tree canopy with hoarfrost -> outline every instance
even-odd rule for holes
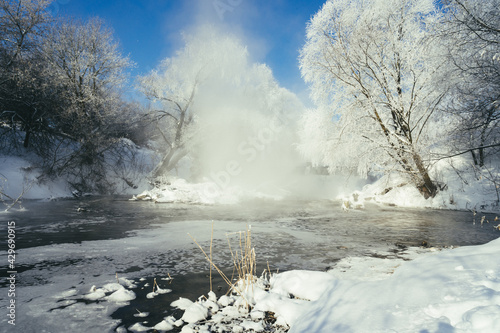
[[[440,47],[429,39],[430,32],[443,16],[442,12],[436,8],[431,0],[328,0],[307,25],[307,42],[301,51],[300,64],[303,77],[311,86],[312,98],[319,107],[306,113],[303,124],[301,151],[316,164],[327,165],[332,170],[349,168],[365,174],[376,166],[402,172],[419,190],[425,197],[434,196],[438,188],[430,173],[426,157],[436,139],[433,135],[432,125],[438,115],[436,111],[446,96],[446,89],[432,89],[433,83],[439,80],[440,68],[443,64]]]
[[[484,167],[489,159],[494,161],[500,150],[500,12],[498,0],[473,1],[469,0],[451,0],[448,9],[449,17],[444,27],[443,39],[448,45],[450,61],[452,65],[452,75],[460,78],[454,87],[455,97],[450,110],[459,116],[460,120],[455,132],[456,144],[455,150],[470,152],[475,166]]]

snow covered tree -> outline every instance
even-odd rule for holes
[[[87,22],[51,18],[49,11],[50,0],[0,0],[0,149],[5,153],[13,153],[21,146],[34,153],[32,162],[42,170],[44,176],[59,176],[64,173],[76,188],[83,191],[98,191],[105,194],[111,187],[106,175],[110,169],[117,170],[109,165],[122,159],[134,148],[121,138],[131,138],[131,123],[136,105],[123,101],[121,88],[126,78],[126,71],[132,62],[126,57],[122,56],[109,28],[100,19],[92,19]]]
[[[498,1],[492,0],[479,1],[461,0],[452,0],[447,8],[448,18],[442,36],[444,41],[449,44],[449,58],[453,68],[450,75],[462,78],[457,80],[454,88],[455,98],[449,109],[461,119],[454,134],[457,138],[456,151],[470,151],[475,165],[480,167],[484,166],[488,156],[494,156],[498,154],[500,145],[500,11]]]
[[[109,151],[122,136],[127,126],[127,116],[123,114],[124,104],[121,99],[121,88],[126,79],[126,71],[131,65],[131,61],[120,53],[118,44],[113,38],[112,32],[99,18],[93,18],[86,22],[63,21],[53,25],[49,34],[44,41],[44,55],[47,62],[47,74],[61,90],[61,96],[64,102],[53,124],[60,134],[78,143],[76,150],[63,157],[57,158],[58,163],[52,166],[55,172],[68,171],[72,170],[77,172],[76,178],[83,183],[92,183],[91,177],[97,177],[93,183],[105,182],[104,152]]]
[[[27,149],[33,141],[38,145],[37,149],[46,145],[45,135],[49,130],[49,119],[48,112],[54,105],[53,100],[57,99],[55,91],[46,80],[45,67],[41,50],[41,41],[44,37],[51,19],[48,13],[48,7],[51,1],[43,0],[23,0],[13,1],[1,0],[0,5],[0,118],[8,124],[9,132],[15,139],[5,140],[14,145],[17,143],[16,137],[19,129],[24,132],[23,146]],[[36,135],[38,139],[32,141],[32,135]]]
[[[188,130],[194,119],[194,113],[192,109],[193,103],[200,77],[203,64],[190,62],[197,56],[186,49],[179,52],[176,57],[165,59],[156,70],[139,79],[140,88],[144,94],[152,103],[153,110],[150,114],[156,131],[161,138],[163,151],[161,161],[154,171],[154,177],[162,176],[175,168],[178,162],[187,154]]]
[[[0,38],[1,62],[2,68],[9,68],[19,59],[32,54],[32,51],[38,47],[37,43],[45,28],[50,19],[47,9],[52,0],[0,0]]]
[[[113,106],[119,99],[119,89],[125,81],[126,77],[125,70],[131,66],[130,60],[120,54],[118,42],[114,41],[111,29],[105,26],[104,22],[97,18],[93,18],[86,22],[62,22],[54,26],[44,45],[44,52],[50,67],[49,71],[66,89],[66,96],[69,104],[66,111],[67,123],[64,124],[72,134],[83,136],[96,131],[108,120],[116,115]]]
[[[434,26],[444,14],[435,7],[432,0],[328,0],[307,25],[307,41],[301,52],[300,65],[303,77],[311,85],[313,98],[319,106],[318,110],[309,112],[305,120],[306,128],[320,127],[322,132],[311,135],[317,138],[307,138],[301,149],[306,155],[317,154],[316,160],[334,169],[357,166],[359,172],[365,173],[376,165],[381,166],[386,170],[395,165],[419,190],[426,198],[435,196],[438,187],[429,174],[429,165],[425,157],[434,141],[428,128],[437,116],[436,111],[446,95],[446,90],[433,89],[434,82],[439,79],[440,69],[444,62],[439,46],[431,42],[428,37]]]

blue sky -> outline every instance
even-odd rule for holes
[[[303,100],[307,99],[306,86],[301,79],[297,58],[305,40],[305,29],[307,22],[320,8],[325,0],[300,1],[296,0],[171,0],[57,0],[52,5],[52,12],[58,15],[84,18],[98,16],[114,29],[115,37],[120,41],[123,53],[128,55],[137,65],[132,74],[144,74],[156,67],[161,60],[174,54],[182,45],[181,32],[190,30],[202,23],[212,23],[239,35],[248,48],[253,60],[268,65],[281,85],[298,94]]]

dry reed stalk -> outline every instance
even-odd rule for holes
[[[248,303],[243,293],[247,286],[252,286],[256,279],[255,277],[256,269],[255,250],[251,245],[251,234],[250,227],[247,227],[247,230],[229,234],[225,234],[228,240],[228,244],[233,261],[233,273],[230,280],[226,275],[213,261],[212,251],[213,241],[213,223],[212,226],[212,234],[210,244],[210,251],[208,255],[194,237],[187,233],[205,256],[205,257],[210,264],[210,287],[212,292],[212,276],[211,272],[212,266],[219,274],[228,285],[230,287],[229,291],[235,291]],[[239,250],[233,250],[229,236],[235,234],[239,235]],[[237,272],[238,278],[234,284],[233,281],[235,271]],[[242,288],[237,287],[238,282],[243,284]]]
[[[229,239],[228,234],[226,234],[226,237],[228,242],[228,246],[231,254],[231,258],[233,259],[233,269],[231,277],[231,281],[234,281],[234,276],[238,266],[237,265],[236,263],[234,254],[232,249],[230,240]]]
[[[256,266],[256,259],[255,250],[252,246],[251,241],[251,228],[247,226],[247,230],[234,233],[226,234],[227,239],[233,261],[234,269],[238,274],[238,281],[243,282],[244,287],[252,285],[255,280]],[[237,250],[233,251],[229,237],[230,236],[235,234],[239,235],[239,251]]]
[[[214,222],[212,222],[211,234],[210,249],[210,262],[213,262],[212,251],[213,240],[213,236]],[[212,280],[212,265],[210,265],[210,272],[209,270],[210,278],[210,291],[213,291]]]
[[[231,287],[233,286],[231,282],[227,277],[218,267],[211,259],[209,255],[205,252],[201,246],[196,240],[194,237],[192,237],[188,232],[188,234],[194,242],[199,248],[205,256],[206,258],[209,262],[216,270],[221,276],[227,284]]]

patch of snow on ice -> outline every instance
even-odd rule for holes
[[[93,286],[88,294],[84,295],[83,298],[88,300],[93,301],[100,299],[106,296],[105,290],[101,288],[98,289],[94,286]]]
[[[271,286],[273,293],[288,297],[288,296],[293,295],[293,297],[305,300],[317,300],[325,291],[325,287],[330,285],[336,281],[333,277],[322,272],[306,271],[295,270],[276,275],[271,278]],[[306,284],[310,286],[307,288],[303,288]]]
[[[189,300],[190,299],[180,297],[179,299],[171,303],[171,306],[174,307],[178,308],[182,310],[185,310],[193,304],[193,301]]]
[[[174,325],[170,323],[165,320],[162,321],[154,326],[153,329],[157,330],[158,331],[169,331],[174,329]]]
[[[134,332],[148,332],[146,331],[151,330],[151,327],[147,327],[143,325],[140,323],[135,323],[135,324],[129,327],[128,330]]]
[[[136,296],[134,292],[127,290],[126,289],[122,287],[122,288],[114,292],[109,296],[107,298],[108,301],[121,302],[127,302],[136,298]]]
[[[198,303],[194,303],[188,307],[185,311],[181,319],[185,322],[190,323],[195,323],[206,319],[208,315],[208,309],[202,305]]]

